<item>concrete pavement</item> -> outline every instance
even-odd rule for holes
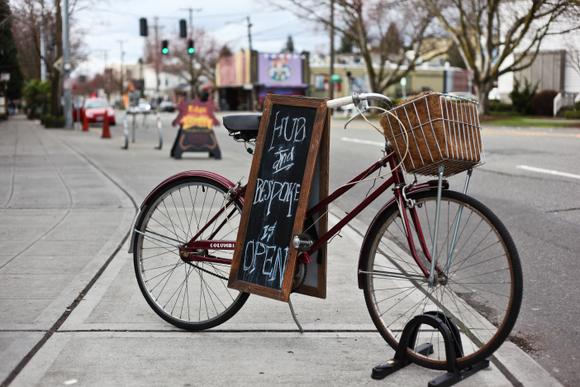
[[[179,331],[159,318],[148,306],[140,293],[133,273],[132,258],[128,253],[127,236],[137,207],[152,188],[171,174],[190,169],[212,170],[233,180],[248,173],[251,160],[239,145],[232,142],[222,128],[215,129],[222,152],[222,161],[194,155],[182,161],[171,160],[168,153],[175,135],[175,128],[164,128],[165,149],[155,151],[155,133],[122,150],[123,141],[121,125],[111,128],[113,139],[101,139],[99,128],[88,131],[45,129],[38,123],[16,116],[0,123],[0,383],[12,386],[92,385],[97,386],[170,385],[199,386],[222,385],[350,385],[423,386],[443,372],[427,370],[413,365],[381,381],[370,379],[372,367],[393,357],[394,352],[377,333],[366,309],[362,292],[356,286],[356,263],[364,226],[356,222],[329,245],[328,299],[324,300],[298,295],[293,296],[292,301],[305,333],[298,332],[286,304],[253,295],[234,318],[213,330],[197,333]],[[496,352],[497,362],[461,383],[462,386],[556,386],[560,384],[526,354],[508,341]]]

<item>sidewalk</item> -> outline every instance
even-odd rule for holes
[[[393,357],[394,352],[377,333],[365,306],[363,294],[356,285],[356,261],[365,227],[354,222],[354,228],[347,228],[329,245],[328,298],[324,300],[298,295],[291,298],[305,333],[299,334],[286,303],[252,296],[238,314],[228,322],[210,331],[198,333],[180,331],[165,323],[148,307],[137,286],[126,239],[137,207],[152,188],[168,176],[187,169],[208,169],[233,179],[248,175],[251,160],[221,129],[215,130],[222,152],[221,161],[200,157],[177,161],[168,156],[176,131],[164,128],[165,148],[157,151],[154,130],[149,141],[140,141],[123,150],[122,124],[111,128],[113,139],[100,139],[100,131],[47,130],[21,116],[0,123],[0,382],[11,380],[10,386],[53,386],[66,384],[104,386],[228,385],[420,386],[442,374],[412,365],[381,381],[370,379],[371,368]],[[496,352],[497,362],[463,382],[459,386],[558,386],[558,382],[527,355],[511,343],[506,343]],[[331,215],[331,224],[338,219]]]

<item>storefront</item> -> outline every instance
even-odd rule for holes
[[[264,53],[241,51],[234,55],[221,58],[216,68],[216,87],[218,95],[219,106],[221,110],[244,110],[249,111],[260,110],[267,94],[272,93],[286,95],[308,95],[309,87],[309,74],[308,53],[297,54],[293,53]]]

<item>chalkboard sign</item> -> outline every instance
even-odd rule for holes
[[[268,95],[265,103],[244,203],[241,222],[229,280],[229,287],[288,302],[295,269],[297,253],[291,244],[293,236],[302,232],[321,138],[327,116],[326,100],[318,98],[295,97]]]

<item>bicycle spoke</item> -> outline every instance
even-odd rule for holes
[[[428,312],[439,312],[442,319],[449,315],[457,326],[462,337],[463,353],[460,361],[473,363],[476,359],[490,354],[505,338],[513,326],[521,298],[521,284],[518,299],[514,301],[514,287],[513,258],[500,231],[476,209],[480,204],[474,203],[467,206],[455,198],[467,198],[460,194],[444,192],[442,196],[437,245],[441,247],[434,258],[436,267],[445,267],[451,253],[452,258],[448,275],[439,272],[432,287],[419,278],[425,278],[414,255],[422,265],[428,262],[428,253],[422,251],[423,246],[432,247],[436,196],[433,191],[416,194],[415,215],[411,214],[409,220],[414,222],[409,235],[397,207],[387,214],[372,235],[375,241],[367,254],[366,267],[361,271],[366,277],[365,298],[376,326],[388,342],[395,347],[407,323],[416,315]],[[438,330],[421,326],[419,332],[420,341],[432,342],[434,353],[427,357],[411,352],[421,365],[444,369],[445,362],[444,340]],[[412,253],[408,238],[412,239],[415,246],[416,254]],[[457,229],[461,207],[462,215]]]
[[[142,221],[137,223],[134,253],[135,270],[142,291],[151,306],[159,316],[178,327],[193,330],[206,329],[221,323],[233,316],[246,300],[249,295],[227,288],[230,267],[228,264],[208,262],[201,260],[183,261],[178,250],[203,230],[196,240],[229,241],[237,239],[241,210],[241,203],[237,202],[230,203],[227,209],[222,208],[228,190],[213,183],[196,178],[185,178],[170,184],[148,207]],[[210,250],[200,249],[192,253],[200,257],[231,259],[234,251],[215,249]]]

